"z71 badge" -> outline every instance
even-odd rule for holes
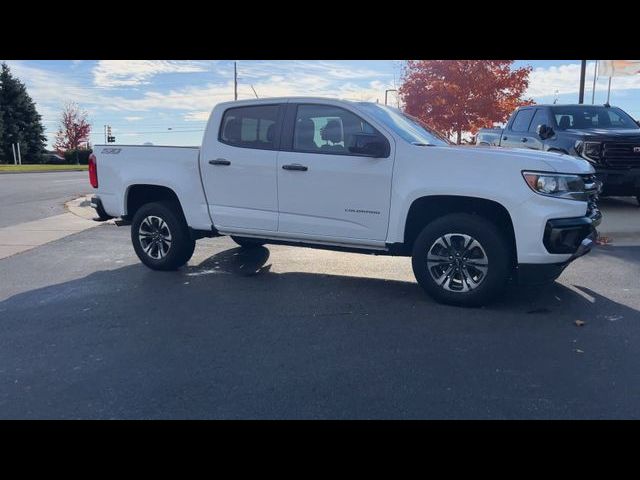
[[[105,148],[100,152],[103,154],[118,154],[121,152],[121,148]]]

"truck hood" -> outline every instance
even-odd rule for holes
[[[626,142],[640,142],[640,129],[603,129],[594,128],[590,129],[569,129],[562,131],[588,140],[590,139],[596,140],[608,140]]]
[[[560,173],[565,173],[586,174],[595,172],[592,166],[587,160],[560,153],[517,148],[491,147],[482,147],[448,147],[460,152],[467,157],[475,157],[479,160],[490,157],[503,159],[508,162],[517,162],[521,170],[530,170],[553,171]]]

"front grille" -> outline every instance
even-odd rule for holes
[[[602,150],[602,158],[607,166],[614,168],[625,168],[640,167],[640,152],[634,152],[634,148],[640,147],[640,138],[637,142],[631,143],[604,143]]]
[[[598,180],[594,174],[586,174],[581,176],[584,182],[585,188],[585,192],[587,195],[587,210],[586,214],[588,217],[592,217],[601,216],[597,205],[598,201],[599,195],[602,189],[602,182]]]

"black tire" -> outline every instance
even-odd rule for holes
[[[252,238],[233,236],[232,234],[231,239],[241,247],[246,248],[253,248],[257,247],[262,246],[266,243],[264,240]]]
[[[472,307],[484,305],[497,296],[504,288],[511,273],[513,263],[510,243],[493,222],[479,216],[464,213],[448,214],[428,224],[417,237],[413,246],[412,264],[415,277],[423,289],[438,302],[453,305]],[[478,241],[481,248],[475,247],[465,250],[461,245],[468,242],[468,246],[474,245],[472,239]],[[461,234],[448,237],[449,249],[444,248],[444,243],[439,243],[447,234]],[[429,253],[433,262],[431,269],[427,264],[427,258]],[[439,285],[434,277],[438,274],[444,286]],[[455,272],[446,277],[447,270]],[[452,262],[447,264],[452,257]],[[486,270],[482,270],[486,264]]]
[[[135,252],[143,264],[154,270],[175,270],[187,263],[192,256],[195,248],[195,242],[190,234],[185,220],[178,206],[172,202],[159,202],[142,205],[134,215],[131,227],[131,237]],[[149,237],[155,233],[162,233],[166,239],[166,229],[157,229],[158,221],[153,218],[159,218],[166,224],[170,237],[170,242],[157,242],[162,244],[162,250],[167,253],[160,255],[160,247],[152,247],[145,252],[145,246],[149,248]],[[141,239],[141,233],[151,231],[151,235],[145,235],[145,240]],[[146,218],[147,220],[141,232],[141,226]]]

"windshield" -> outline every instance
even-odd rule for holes
[[[361,102],[357,105],[363,110],[392,130],[407,142],[418,145],[436,145],[441,146],[451,144],[445,138],[429,128],[417,119],[406,114],[395,108],[368,102]]]
[[[573,129],[636,129],[640,128],[632,118],[619,108],[599,106],[580,106],[558,106],[550,107],[553,113],[557,124],[560,130]]]

